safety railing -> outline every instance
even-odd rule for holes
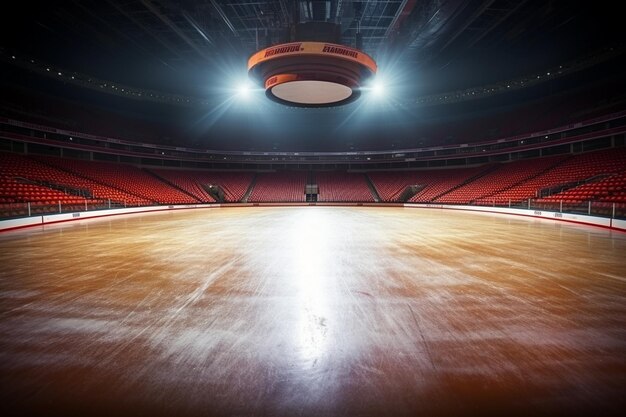
[[[112,209],[116,208],[133,207],[122,202],[116,202],[109,200],[92,200],[86,199],[81,203],[76,202],[68,203],[61,201],[29,202],[8,202],[0,203],[0,219],[5,219],[56,214]]]
[[[603,217],[626,219],[626,202],[593,201],[591,200],[586,201],[574,200],[555,200],[547,201],[540,199],[529,199],[518,201],[498,199],[494,199],[490,202],[488,200],[481,203],[469,204],[471,205],[515,208],[520,209],[548,211],[563,213],[582,214]]]
[[[461,205],[467,205],[524,209],[531,211],[549,211],[563,213],[572,213],[619,219],[626,219],[626,203],[599,201],[569,201],[565,200],[555,201],[547,201],[532,199],[521,201],[496,199],[486,202],[470,204],[465,203]],[[0,203],[0,219],[6,219],[35,216],[113,209],[129,207],[140,207],[140,206],[127,204],[123,202],[115,202],[108,200],[86,200],[81,203],[65,203],[61,201],[54,202],[50,201],[45,202],[7,203]],[[368,205],[376,205],[376,203],[368,203]],[[151,206],[159,205],[155,203]],[[384,204],[388,206],[389,202]]]

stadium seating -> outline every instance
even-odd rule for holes
[[[239,202],[247,191],[253,178],[254,174],[249,172],[227,172],[205,171],[189,171],[156,169],[149,170],[170,183],[192,195],[202,202],[214,202],[214,200],[203,187],[202,185],[219,185],[224,191],[226,202]]]
[[[516,161],[498,165],[492,171],[433,200],[438,203],[455,204],[467,204],[475,201],[483,203],[491,201],[489,197],[496,193],[510,188],[534,177],[551,168],[563,160],[563,156]]]
[[[369,172],[368,174],[382,200],[386,202],[393,202],[398,200],[404,190],[411,185],[419,185],[425,187],[409,200],[411,202],[429,202],[434,198],[460,185],[465,181],[488,168],[484,166],[468,168],[431,170],[421,171],[397,171]]]
[[[318,201],[325,202],[374,202],[374,198],[369,188],[365,175],[361,173],[351,173],[336,171],[315,173],[314,183],[317,183],[319,191],[318,197]]]
[[[490,169],[490,166],[485,167],[481,167],[465,168],[430,171],[425,183],[427,186],[410,199],[409,202],[424,203],[431,202],[439,196],[448,192],[455,188],[460,186],[474,177]]]
[[[293,171],[291,172],[285,172],[263,173],[259,174],[252,192],[248,200],[250,202],[302,202],[306,201],[305,188],[307,181],[307,173],[300,171]]]
[[[194,204],[200,202],[197,198],[181,190],[134,166],[123,164],[56,158],[47,161],[60,168],[77,176],[91,180],[139,197],[145,201],[150,201],[162,204]]]
[[[506,204],[510,199],[512,203],[538,197],[539,190],[569,183],[587,180],[599,175],[609,173],[615,173],[626,169],[626,148],[599,151],[577,155],[568,158],[556,157],[562,160],[552,168],[535,177],[514,186],[477,200],[476,203],[490,204],[494,202],[498,205]],[[549,201],[561,199],[583,201],[609,194],[604,193],[605,189],[602,183],[596,183],[595,185],[581,186],[551,197],[541,201]]]
[[[421,174],[420,172],[412,171],[383,171],[379,172],[373,171],[367,174],[374,185],[382,201],[387,202],[397,201],[399,196],[407,186],[416,184],[420,182]]]
[[[70,194],[68,190],[61,190],[62,186],[67,186],[75,189],[71,185],[57,180],[60,173],[54,169],[38,163],[34,160],[17,154],[0,152],[0,203],[31,203],[31,207],[35,213],[39,206],[58,206],[59,203],[68,210],[72,207],[77,206],[84,209],[85,205],[91,206],[103,204],[104,200],[88,195],[81,196]]]
[[[559,193],[537,200],[541,202],[559,201],[576,202],[583,202],[591,199],[621,202],[618,194],[624,190],[624,175],[626,171],[626,148],[617,148],[619,149],[606,150],[582,154],[573,157],[556,172],[551,176],[556,177],[554,184],[565,184],[584,180],[588,180],[583,184],[569,188]]]
[[[224,192],[225,202],[240,202],[250,188],[249,202],[306,202],[305,186],[308,182],[319,186],[318,202],[375,202],[369,180],[384,203],[397,201],[408,185],[416,185],[422,188],[408,201],[427,203],[499,205],[518,204],[532,198],[533,207],[552,209],[560,208],[582,210],[589,209],[590,203],[597,213],[612,214],[613,207],[621,213],[626,205],[626,148],[622,147],[572,155],[563,155],[463,168],[448,168],[413,171],[373,171],[366,174],[341,171],[321,171],[317,172],[287,171],[259,173],[170,169],[141,169],[132,165],[69,159],[47,156],[28,156],[14,153],[0,152],[0,215],[26,215],[25,204],[30,203],[31,213],[56,212],[60,203],[65,211],[105,206],[111,203],[127,205],[211,203],[215,201],[205,188],[209,185],[219,185]],[[550,190],[554,194],[541,198],[537,198],[541,190]]]
[[[49,205],[54,205],[60,202],[64,205],[84,205],[87,198],[70,194],[54,189],[33,183],[23,182],[11,177],[3,176],[0,179],[0,202],[5,203],[28,202],[39,203]],[[95,201],[90,199],[92,204]]]
[[[40,167],[31,173],[30,177],[39,180],[47,180],[62,185],[79,189],[86,189],[90,191],[93,197],[115,204],[127,206],[136,206],[154,204],[153,200],[147,199],[114,187],[101,183],[97,179],[93,180],[65,170],[64,167],[69,163],[67,159],[45,156],[32,156],[23,159],[30,165]]]

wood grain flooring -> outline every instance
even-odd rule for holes
[[[420,209],[379,208],[295,207],[287,208],[237,208],[159,213],[67,223],[0,234],[0,376],[2,415],[363,416],[544,415],[620,415],[626,403],[626,234],[602,229],[519,217]]]

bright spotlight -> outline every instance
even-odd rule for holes
[[[237,93],[239,97],[246,98],[250,95],[251,91],[251,87],[249,83],[250,82],[244,82],[239,85],[237,89]]]
[[[380,76],[377,76],[374,80],[363,88],[363,91],[367,93],[371,99],[376,99],[376,101],[386,95],[386,91],[385,84]]]
[[[371,89],[372,93],[376,96],[380,96],[384,95],[385,88],[384,87],[383,83],[380,81],[375,81],[372,86]]]

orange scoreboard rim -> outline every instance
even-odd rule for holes
[[[282,104],[303,107],[325,107],[341,105],[354,101],[361,95],[361,85],[376,74],[377,66],[373,58],[361,51],[347,46],[322,42],[292,42],[266,48],[255,53],[248,59],[248,76],[264,87],[267,98]]]
[[[285,57],[314,56],[330,57],[350,61],[361,65],[373,74],[377,73],[377,64],[369,55],[359,50],[342,45],[322,42],[292,42],[294,43],[281,44],[266,48],[257,52],[250,57],[248,61],[248,72],[252,71],[261,64],[268,61]]]

